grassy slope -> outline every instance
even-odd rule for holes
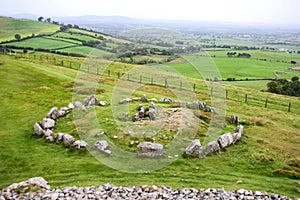
[[[88,153],[70,150],[56,144],[45,143],[43,139],[31,137],[34,122],[41,120],[52,106],[63,107],[71,101],[72,96],[70,84],[64,84],[74,79],[76,71],[56,66],[31,62],[15,60],[7,56],[0,56],[0,60],[4,60],[4,64],[0,66],[0,92],[1,98],[0,111],[1,115],[0,134],[5,139],[0,144],[1,151],[0,156],[0,188],[5,187],[13,182],[20,181],[35,176],[44,176],[53,187],[72,185],[82,186],[95,185],[109,182],[118,185],[139,185],[146,184],[169,185],[175,187],[194,187],[198,188],[221,187],[228,189],[242,188],[280,193],[294,197],[299,196],[299,154],[299,126],[300,120],[298,115],[274,110],[265,109],[237,102],[228,101],[227,111],[229,116],[233,113],[239,115],[241,119],[249,124],[246,128],[243,140],[233,147],[229,148],[224,152],[201,159],[180,159],[163,169],[151,173],[137,174],[124,173],[109,168],[100,163]],[[106,82],[99,87],[107,89],[111,88],[111,82]],[[108,101],[111,95],[106,92],[100,96]],[[298,179],[288,178],[294,174],[298,174]],[[241,178],[244,182],[239,185],[235,182]],[[166,90],[159,90],[162,95],[166,95]],[[148,88],[146,92],[153,91]],[[257,91],[251,91],[255,95]]]
[[[40,38],[33,38],[17,42],[6,43],[5,45],[11,45],[21,47],[28,47],[37,48],[52,49],[63,48],[65,47],[76,46],[76,44],[64,41],[54,40],[46,38],[42,38],[38,37]]]
[[[59,30],[60,26],[51,24],[44,22],[33,21],[31,20],[16,19],[5,17],[1,17],[0,15],[0,28],[1,26],[0,35],[0,41],[6,41],[10,40],[15,39],[14,36],[16,34],[20,34],[22,38],[23,37],[29,36],[33,34],[39,34],[52,33],[58,30]]]
[[[90,47],[86,46],[76,46],[78,47],[74,47],[66,48],[62,50],[61,51],[69,53],[74,53],[86,56],[95,57],[103,56],[104,55],[108,55],[113,54],[106,51]]]

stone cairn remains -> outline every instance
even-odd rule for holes
[[[203,189],[189,188],[175,189],[170,187],[164,186],[159,187],[155,185],[149,186],[145,185],[141,186],[134,186],[130,187],[116,186],[112,184],[106,184],[96,187],[92,186],[88,187],[77,187],[51,188],[47,181],[41,177],[36,177],[19,183],[15,183],[3,189],[0,193],[0,200],[11,199],[41,199],[45,200],[66,199],[79,199],[83,200],[94,199],[138,199],[142,200],[155,199],[200,199],[207,200],[214,199],[219,200],[223,199],[236,200],[242,199],[253,200],[259,199],[274,200],[291,200],[291,198],[272,193],[268,194],[267,192],[255,191],[242,189],[231,191],[226,191],[222,188],[218,189],[213,188]],[[34,190],[27,192],[21,190],[27,187],[28,188],[34,188]]]
[[[53,132],[56,122],[56,120],[66,115],[74,109],[80,109],[84,110],[91,106],[104,106],[109,104],[105,101],[100,101],[93,95],[85,100],[84,104],[78,101],[74,103],[69,103],[67,107],[64,107],[59,110],[57,107],[53,107],[48,113],[46,117],[40,122],[36,122],[34,125],[34,132],[38,135],[44,137],[46,141],[60,143],[61,141],[64,145],[73,147],[76,149],[84,149],[88,147],[88,144],[82,140],[75,140],[72,135],[58,132],[54,138]],[[244,127],[240,124],[233,134],[227,133],[220,136],[217,141],[213,141],[207,144],[206,148],[202,150],[201,142],[197,139],[192,141],[186,149],[184,154],[191,155],[206,155],[210,153],[215,152],[234,144],[241,139],[243,133]],[[155,157],[163,156],[163,145],[157,143],[145,142],[141,142],[137,147],[137,152],[138,156]],[[148,117],[151,120],[156,120],[157,109],[154,102],[158,101],[153,97],[148,109],[141,104],[138,107],[138,112],[132,117],[132,121],[138,121]],[[198,101],[190,102],[174,101],[178,103],[190,109],[200,109],[209,112],[216,113],[215,108],[206,105],[206,103]],[[107,141],[102,140],[96,142],[93,147],[95,149],[101,152],[111,155]],[[128,103],[134,101],[138,101],[147,102],[148,100],[145,94],[139,98],[126,98],[119,101],[119,104]],[[171,98],[163,97],[158,102],[167,103],[172,103],[173,101]],[[230,119],[230,123],[238,124],[238,116],[232,115]]]
[[[48,113],[46,117],[40,122],[36,122],[34,125],[34,132],[38,135],[44,137],[46,141],[50,142],[63,143],[67,146],[71,146],[77,149],[83,149],[88,147],[88,145],[85,141],[81,140],[75,140],[73,136],[69,134],[61,133],[57,133],[55,137],[54,138],[53,132],[56,122],[56,120],[64,116],[69,113],[74,109],[80,109],[84,110],[89,107],[92,106],[104,106],[109,104],[105,101],[100,101],[94,96],[96,95],[91,96],[85,100],[84,104],[80,103],[82,102],[77,101],[73,104],[74,103],[69,103],[67,107],[64,107],[60,109],[56,108],[58,107],[53,107]]]

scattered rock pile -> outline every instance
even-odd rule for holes
[[[153,121],[154,120],[156,119],[156,113],[157,111],[156,106],[153,101],[152,103],[151,101],[149,108],[147,108],[141,104],[139,104],[138,109],[138,113],[134,114],[132,118],[132,120],[133,122],[142,120],[144,118],[148,118]]]
[[[87,148],[88,144],[85,141],[81,140],[75,140],[73,136],[69,134],[59,133],[54,136],[53,131],[57,120],[70,112],[74,109],[81,109],[85,110],[87,107],[96,105],[99,106],[104,106],[108,104],[106,101],[100,101],[94,96],[96,95],[93,95],[88,98],[85,101],[84,106],[81,102],[77,101],[73,104],[74,103],[69,103],[67,107],[64,107],[59,110],[57,107],[53,107],[48,113],[46,117],[40,122],[36,122],[34,125],[34,132],[38,135],[44,137],[46,141],[51,142],[55,142],[59,143],[62,142],[67,146],[72,146],[77,149],[86,148]]]
[[[37,177],[20,183],[14,184],[2,190],[0,194],[0,199],[42,199],[46,200],[59,199],[80,199],[84,200],[93,199],[139,199],[143,200],[152,199],[205,199],[217,199],[215,200],[223,199],[236,200],[240,199],[253,200],[257,199],[276,200],[292,200],[288,197],[279,195],[274,193],[269,194],[265,192],[241,189],[233,191],[225,191],[223,188],[219,189],[210,188],[205,190],[203,189],[188,188],[176,189],[170,187],[164,186],[159,187],[155,185],[149,186],[145,185],[141,186],[125,187],[120,186],[118,187],[111,184],[105,184],[98,187],[90,186],[92,187],[68,187],[51,189],[48,183],[43,178]],[[24,182],[27,187],[32,184],[38,186],[37,191],[27,192],[19,192],[19,189],[24,186]]]

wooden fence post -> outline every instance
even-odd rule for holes
[[[140,75],[140,82],[139,82],[141,85],[142,81],[142,75]]]
[[[248,95],[246,93],[245,98],[245,103],[247,103],[248,99]]]
[[[228,90],[226,90],[226,100],[228,97]]]
[[[291,102],[289,102],[288,112],[292,111],[291,110]]]
[[[268,98],[266,98],[265,104],[265,108],[267,108],[268,100]]]
[[[196,89],[196,84],[193,84],[193,90],[195,93]]]
[[[130,81],[130,74],[128,73],[127,81]]]
[[[110,70],[108,70],[108,75],[110,78]]]
[[[168,82],[166,77],[165,79],[165,86],[167,89],[168,86]]]

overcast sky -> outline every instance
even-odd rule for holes
[[[27,13],[50,17],[55,16],[73,16],[88,15],[111,16],[123,16],[146,19],[171,19],[211,21],[218,21],[252,23],[291,24],[296,24],[300,25],[300,0],[204,0],[117,0],[5,0],[1,0],[0,15],[7,15],[23,13]]]

